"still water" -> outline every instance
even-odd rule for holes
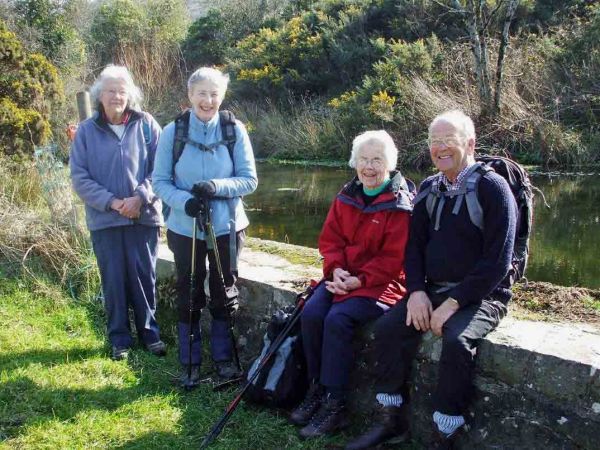
[[[600,288],[600,265],[597,260],[600,250],[600,181],[597,176],[581,175],[556,176],[544,175],[534,175],[531,180],[544,194],[550,208],[545,207],[542,200],[537,194],[534,215],[534,229],[531,241],[530,258],[527,274],[528,280],[547,281],[561,285]],[[354,172],[349,169],[322,167],[308,167],[259,163],[257,167],[259,178],[259,187],[255,193],[244,198],[251,223],[249,231],[250,236],[316,248],[320,230],[332,200],[343,184],[353,176]],[[410,173],[404,174],[418,184],[426,174]]]

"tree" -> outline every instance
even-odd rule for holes
[[[463,17],[467,28],[472,49],[481,104],[481,117],[486,118],[494,118],[500,111],[503,67],[507,48],[509,44],[509,35],[510,25],[513,19],[520,0],[500,0],[496,1],[490,0],[467,0],[463,3],[459,0],[452,0],[455,12]],[[497,60],[494,80],[492,80],[488,48],[488,42],[492,33],[490,30],[496,15],[500,14],[504,5],[504,17]]]

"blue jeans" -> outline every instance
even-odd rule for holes
[[[303,310],[301,318],[301,325],[303,344],[307,362],[309,380],[317,380],[328,389],[342,391],[348,384],[349,373],[352,366],[353,358],[352,340],[356,328],[382,315],[384,311],[376,304],[376,300],[368,297],[353,297],[337,303],[332,303],[333,295],[325,289],[325,285],[321,284],[307,302]]]

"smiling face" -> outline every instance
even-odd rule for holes
[[[127,86],[125,80],[115,79],[109,79],[104,82],[99,100],[103,107],[105,113],[111,122],[117,123],[122,116],[127,106],[128,100]]]
[[[199,119],[204,122],[210,121],[218,112],[223,99],[223,94],[219,89],[218,85],[208,80],[204,80],[194,84],[188,93],[188,97],[194,112]]]
[[[356,162],[356,169],[358,177],[361,182],[367,189],[372,189],[379,187],[389,176],[389,171],[387,167],[387,162],[385,157],[383,144],[376,142],[365,142],[358,151]]]
[[[461,170],[474,161],[474,151],[475,143],[474,139],[468,139],[463,136],[455,126],[448,122],[440,121],[431,128],[429,140],[430,150],[430,155],[433,163],[439,171],[445,174],[448,179],[453,183]]]

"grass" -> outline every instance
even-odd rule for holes
[[[177,370],[176,352],[172,346],[166,359],[158,359],[138,348],[133,351],[128,361],[115,362],[109,359],[104,333],[104,318],[99,304],[92,302],[75,302],[50,285],[28,282],[0,275],[0,449],[81,449],[85,448],[116,449],[178,449],[198,447],[204,436],[233,397],[234,392],[213,393],[207,384],[190,393],[185,393],[171,383],[171,378]],[[299,441],[295,428],[287,424],[283,413],[259,409],[242,403],[212,448],[217,449],[301,449],[339,448],[348,436],[305,442]]]

